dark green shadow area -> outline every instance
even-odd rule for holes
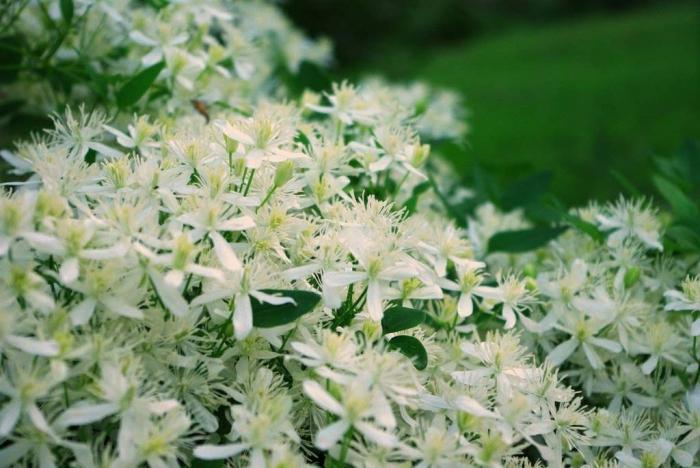
[[[621,188],[611,171],[618,171],[643,191],[651,192],[650,175],[654,156],[673,154],[686,140],[700,138],[700,15],[696,5],[675,5],[661,9],[635,11],[613,16],[592,16],[539,27],[523,27],[498,35],[484,36],[464,44],[424,52],[392,50],[362,69],[384,74],[398,81],[420,79],[461,92],[471,112],[470,121],[472,131],[464,148],[447,148],[448,155],[463,175],[476,162],[505,182],[532,171],[551,170],[554,175],[552,190],[567,204],[580,204],[588,200],[614,198]]]

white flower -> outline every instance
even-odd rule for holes
[[[343,397],[340,402],[326,391],[318,382],[311,380],[304,381],[303,385],[304,393],[317,405],[326,411],[338,417],[336,421],[320,430],[315,436],[315,445],[322,450],[327,450],[334,446],[346,433],[351,427],[369,440],[381,446],[390,447],[396,444],[396,437],[390,431],[397,425],[390,406],[388,402],[381,393],[372,390],[365,379],[355,379],[343,390]]]
[[[664,309],[674,311],[678,310],[687,311],[700,311],[700,276],[689,276],[681,283],[681,290],[669,290],[664,293],[667,303]],[[700,317],[692,323],[691,329],[691,336],[700,336]]]
[[[664,250],[660,240],[660,233],[661,225],[654,210],[646,205],[644,200],[629,201],[621,199],[615,204],[610,205],[595,218],[603,229],[612,231],[608,238],[608,245],[613,246],[620,245],[626,238],[637,238],[648,247],[658,250]]]

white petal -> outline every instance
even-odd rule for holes
[[[652,355],[642,364],[641,369],[644,374],[647,375],[651,374],[656,367],[657,367],[658,361],[658,356],[654,355]]]
[[[553,365],[557,366],[561,364],[575,351],[579,344],[578,340],[572,338],[568,340],[561,343],[551,350],[547,356],[547,358]]]
[[[691,336],[696,336],[700,335],[700,319],[698,319],[694,321],[691,326]]]
[[[315,437],[315,445],[322,450],[327,450],[334,446],[343,436],[350,426],[346,420],[341,419],[320,430]]]
[[[600,357],[594,349],[587,343],[582,343],[582,347],[587,358],[593,369],[601,369],[604,365],[604,364]]]
[[[83,258],[95,260],[102,260],[111,259],[115,258],[122,257],[128,252],[128,245],[123,243],[118,243],[110,247],[99,249],[85,249],[81,251],[80,256]]]
[[[83,401],[77,403],[62,413],[57,420],[57,424],[66,427],[76,425],[80,425],[89,424],[100,420],[115,413],[120,409],[116,403],[88,404]]]
[[[248,229],[252,228],[256,226],[256,224],[252,217],[246,215],[240,217],[229,219],[220,223],[216,225],[217,230],[224,231],[239,231]]]
[[[236,443],[238,444],[218,445],[202,445],[194,449],[193,453],[196,458],[207,460],[226,459],[234,456],[240,453],[244,450],[248,448],[248,444]]]
[[[292,304],[296,304],[293,298],[283,296],[275,295],[268,294],[258,290],[254,290],[250,292],[251,296],[255,297],[258,301],[275,305],[279,305],[288,303]]]
[[[35,404],[31,404],[26,409],[30,419],[36,428],[43,432],[48,434],[52,432],[50,427],[43,414],[40,410]]]
[[[505,321],[505,329],[509,329],[514,327],[516,323],[516,316],[511,306],[504,304],[503,307],[503,314]]]
[[[142,311],[138,308],[128,304],[123,300],[115,298],[103,298],[101,301],[104,306],[112,312],[116,314],[129,318],[138,319],[143,319],[144,316]]]
[[[345,286],[352,283],[365,279],[367,275],[363,272],[349,271],[351,272],[327,272],[324,276],[324,283],[333,288]]]
[[[372,415],[377,423],[388,429],[393,429],[396,425],[396,421],[390,404],[386,398],[382,393],[378,393],[378,395],[373,403],[372,411]]]
[[[12,400],[6,404],[0,412],[0,437],[5,437],[9,435],[19,419],[21,408],[21,403],[17,400]]]
[[[173,399],[151,402],[147,405],[150,412],[156,415],[161,415],[173,410],[179,407],[180,405],[178,401]]]
[[[83,325],[89,321],[94,311],[96,305],[96,301],[91,298],[87,298],[71,309],[70,315],[71,320],[74,325],[78,326]]]
[[[367,292],[367,309],[371,319],[375,321],[381,321],[383,317],[382,297],[381,284],[375,280],[369,282]]]
[[[19,349],[29,354],[40,356],[51,357],[59,355],[59,345],[54,341],[43,341],[28,337],[23,337],[14,335],[10,335],[5,338],[6,342]]]
[[[24,239],[28,241],[31,246],[37,250],[48,253],[59,255],[64,255],[65,250],[61,242],[58,238],[44,234],[35,232],[31,232],[23,234]]]
[[[613,353],[618,353],[623,349],[620,343],[607,339],[594,337],[590,337],[588,341],[592,344],[599,347],[603,348]]]
[[[224,268],[230,271],[240,271],[242,268],[242,264],[234,251],[226,240],[218,232],[211,232],[209,237],[213,240],[214,250],[217,258],[221,263]]]
[[[176,316],[183,316],[187,314],[189,310],[189,306],[177,289],[167,284],[159,274],[154,270],[149,271],[149,276],[153,284],[160,299],[167,308]]]
[[[163,278],[165,283],[169,286],[173,288],[178,288],[183,283],[185,275],[183,271],[174,269],[167,272]]]
[[[250,136],[239,130],[228,123],[224,122],[221,126],[221,129],[225,135],[234,140],[249,146],[254,146],[255,142]]]
[[[59,270],[59,277],[62,283],[67,284],[71,283],[77,279],[79,275],[79,263],[78,258],[72,257],[65,260],[62,264]]]
[[[461,294],[458,301],[458,315],[462,318],[468,317],[468,316],[472,315],[473,311],[473,303],[472,298],[470,294]]]
[[[252,307],[249,295],[238,295],[235,300],[235,308],[233,318],[233,324],[235,336],[237,340],[241,340],[248,336],[253,328]]]
[[[458,395],[454,400],[454,404],[457,408],[461,410],[479,417],[484,417],[493,418],[497,415],[491,411],[487,409],[476,400],[468,396],[464,395]]]
[[[360,422],[355,424],[355,426],[366,438],[380,446],[385,447],[394,447],[397,443],[397,438],[393,434],[379,429],[369,424]]]
[[[29,452],[33,447],[29,441],[25,440],[12,444],[0,449],[0,468],[11,467],[18,466],[17,462]]]
[[[341,416],[345,414],[343,407],[337,402],[335,398],[328,393],[318,382],[311,380],[307,380],[303,382],[303,387],[304,393],[320,407],[334,414]]]

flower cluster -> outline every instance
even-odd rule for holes
[[[330,61],[330,44],[326,40],[313,41],[295,29],[274,5],[260,1],[248,0],[233,2],[210,0],[205,2],[54,0],[17,2],[16,11],[7,13],[13,20],[7,27],[16,39],[7,46],[24,51],[24,59],[7,65],[17,75],[15,81],[0,88],[7,96],[21,96],[26,110],[48,113],[63,105],[82,102],[122,104],[125,98],[120,96],[121,86],[111,86],[123,77],[130,77],[149,69],[156,72],[155,91],[146,107],[152,114],[173,115],[192,108],[192,101],[205,103],[209,106],[250,110],[254,102],[269,95],[280,95],[284,87],[282,73],[297,74],[303,61],[324,65]]]
[[[624,466],[695,465],[700,447],[700,409],[697,386],[700,358],[696,352],[696,343],[700,330],[700,265],[696,256],[682,257],[664,254],[662,224],[657,212],[647,202],[621,200],[602,206],[594,204],[572,212],[601,233],[600,239],[573,229],[534,254],[515,255],[508,260],[528,271],[537,290],[538,304],[521,317],[523,340],[533,352],[558,368],[568,384],[581,390],[589,405],[599,407],[587,425],[591,443],[584,454],[588,460],[613,456]],[[493,225],[508,224],[520,215],[516,212],[504,215],[493,209],[482,208],[474,221],[476,237]]]
[[[330,84],[324,92],[294,92],[284,81],[307,63],[328,61],[328,45],[304,38],[268,3],[252,1],[36,1],[14,6],[10,29],[52,45],[4,91],[21,94],[35,108],[74,104],[52,115],[53,127],[1,154],[14,180],[0,192],[0,465],[166,468],[223,459],[230,466],[509,466],[693,466],[700,450],[700,371],[695,347],[700,330],[700,274],[697,257],[665,254],[662,217],[646,201],[625,201],[571,211],[579,225],[535,252],[512,254],[492,251],[490,241],[497,233],[531,227],[521,211],[506,213],[485,202],[468,217],[455,207],[474,193],[458,186],[449,168],[434,154],[437,141],[460,138],[467,129],[456,95],[417,84],[393,87],[378,79]],[[66,61],[111,76],[120,86],[85,80],[66,89],[51,79]]]

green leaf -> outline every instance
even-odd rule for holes
[[[621,173],[614,170],[610,170],[610,173],[613,177],[624,189],[630,196],[637,198],[642,196],[642,192],[626,177]]]
[[[599,243],[603,243],[605,240],[605,236],[602,231],[599,230],[597,226],[578,217],[565,212],[564,211],[561,215],[564,220],[580,231],[590,236],[594,240]]]
[[[393,338],[387,343],[389,347],[400,352],[412,360],[414,365],[417,369],[422,370],[426,368],[428,363],[428,357],[427,352],[421,342],[415,337],[407,335],[401,335]]]
[[[682,220],[695,222],[700,215],[700,211],[695,203],[677,186],[668,180],[655,174],[652,179],[657,189],[669,204],[678,218]]]
[[[518,180],[509,187],[502,196],[500,205],[503,210],[510,211],[519,207],[524,207],[538,201],[541,197],[547,193],[552,179],[552,173],[549,171],[542,171],[525,177]]]
[[[424,181],[413,188],[412,194],[410,198],[406,201],[405,206],[406,209],[409,214],[413,214],[416,210],[417,204],[421,194],[427,191],[431,186],[430,181]]]
[[[73,0],[60,0],[60,8],[61,14],[65,24],[70,24],[73,18],[74,14],[74,5]]]
[[[165,62],[162,61],[142,70],[126,82],[116,93],[117,104],[121,107],[127,107],[136,103],[149,89],[165,66]]]
[[[221,459],[222,460],[205,460],[194,458],[190,461],[190,468],[222,468],[225,464],[225,460]]]
[[[295,303],[287,303],[279,305],[275,305],[261,302],[251,296],[252,309],[253,315],[253,324],[255,327],[266,328],[274,327],[286,324],[294,321],[303,315],[311,311],[317,305],[321,298],[318,294],[308,291],[267,289],[262,291],[263,293],[283,297],[287,297],[293,299]]]
[[[397,307],[392,307],[384,311],[384,315],[381,322],[382,324],[382,329],[384,334],[393,333],[415,327],[424,322],[426,314],[420,310],[406,307],[396,306]]]
[[[529,229],[502,231],[497,233],[490,238],[488,244],[488,252],[505,252],[514,253],[531,251],[543,246],[563,233],[569,227],[565,226],[558,226],[556,227],[537,227]]]

